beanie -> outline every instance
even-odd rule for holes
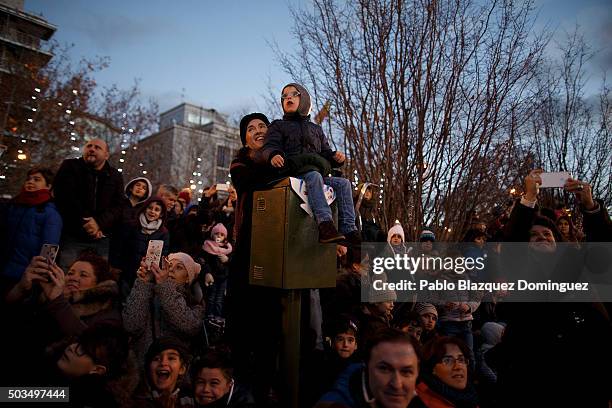
[[[420,240],[421,242],[426,241],[430,241],[435,242],[436,239],[435,236],[434,232],[428,229],[426,229],[422,231],[420,235]]]
[[[184,190],[178,194],[178,198],[181,199],[183,199],[186,203],[190,203],[191,201],[191,194],[188,192]]]
[[[387,242],[390,243],[392,235],[400,235],[402,239],[402,242],[405,242],[405,236],[404,231],[400,223],[396,223],[394,226],[389,229],[387,238]]]
[[[241,119],[239,127],[240,131],[240,136],[243,146],[246,146],[246,130],[250,122],[255,119],[261,119],[267,126],[271,125],[269,119],[262,113],[253,113],[246,115]]]
[[[227,238],[227,230],[225,226],[221,223],[218,223],[212,228],[211,235],[215,236],[213,235],[216,233],[221,233],[225,235]]]
[[[180,252],[176,252],[178,253],[173,253],[168,256],[168,260],[176,260],[182,263],[185,267],[187,271],[190,283],[193,282],[200,272],[201,268],[201,265],[195,262],[188,254]]]
[[[434,314],[437,318],[438,314],[436,307],[432,304],[430,303],[420,302],[415,304],[415,311],[421,316],[428,313],[431,313]]]
[[[168,336],[164,336],[156,339],[150,346],[145,355],[145,366],[148,371],[148,368],[155,357],[164,351],[170,349],[176,350],[179,354],[182,360],[186,363],[189,361],[189,352],[187,346],[183,342],[178,339],[174,337]]]

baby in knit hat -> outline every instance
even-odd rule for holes
[[[205,262],[204,267],[205,271],[204,282],[207,292],[207,316],[213,316],[222,317],[225,293],[227,286],[227,281],[229,274],[229,263],[231,254],[233,249],[227,238],[228,233],[226,228],[222,223],[218,223],[212,228],[211,235],[211,239],[205,241],[202,248],[204,252],[203,257]]]

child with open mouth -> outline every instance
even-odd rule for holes
[[[159,338],[152,343],[145,356],[145,379],[135,394],[134,401],[137,406],[188,407],[193,407],[193,399],[185,394],[181,389],[182,381],[187,369],[188,363],[190,359],[187,347],[179,339],[169,336]]]

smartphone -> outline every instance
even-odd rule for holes
[[[569,172],[549,172],[547,173],[541,173],[540,176],[542,183],[540,186],[542,188],[562,188],[565,184],[568,178],[572,178]]]
[[[218,183],[216,186],[216,190],[219,191],[228,191],[229,187],[229,185],[225,183]]]
[[[159,267],[162,255],[162,251],[164,243],[162,240],[151,240],[148,245],[147,252],[145,258],[145,263],[148,269],[153,263]]]
[[[59,250],[59,245],[53,244],[43,244],[43,245],[40,252],[40,256],[45,258],[49,264],[51,264],[55,263],[56,257]]]

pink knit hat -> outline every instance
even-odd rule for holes
[[[173,253],[168,256],[168,260],[175,260],[181,262],[185,267],[187,271],[190,283],[194,281],[194,280],[199,274],[201,269],[201,265],[195,262],[192,257],[187,254],[182,252]]]
[[[219,223],[215,225],[212,230],[211,234],[213,237],[215,233],[221,233],[225,235],[226,238],[227,236],[227,230],[225,226],[221,223]]]

